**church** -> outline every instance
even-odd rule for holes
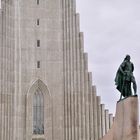
[[[104,104],[101,104],[101,98],[96,95],[96,87],[92,83],[92,73],[88,71],[88,55],[84,51],[84,39],[83,34],[80,30],[79,19],[79,15],[76,11],[76,0],[1,0],[0,17],[0,140],[98,140],[104,136],[112,126],[113,120],[113,115],[106,109]]]

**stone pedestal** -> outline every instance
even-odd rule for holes
[[[109,131],[101,140],[139,140],[139,136],[138,134],[139,130],[138,127],[139,124],[138,119],[139,121],[138,112],[138,97],[136,96],[131,96],[122,100],[117,103],[115,119],[111,129]]]

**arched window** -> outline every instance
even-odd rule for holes
[[[44,100],[43,95],[40,89],[38,88],[35,93],[33,97],[33,134],[44,134]]]

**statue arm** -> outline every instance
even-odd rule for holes
[[[122,74],[125,74],[123,70],[123,68],[125,65],[124,61],[120,66],[119,69]]]
[[[132,73],[134,70],[134,66],[132,62]]]

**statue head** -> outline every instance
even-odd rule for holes
[[[131,58],[130,55],[127,54],[124,60],[130,61]]]

